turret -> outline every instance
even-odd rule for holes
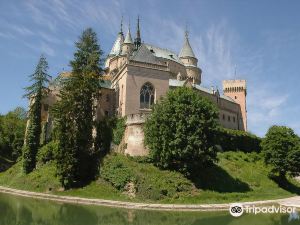
[[[201,73],[202,73],[201,69],[197,67],[197,64],[198,60],[195,55],[193,51],[189,42],[188,33],[186,30],[185,35],[185,39],[184,44],[179,54],[179,57],[182,63],[185,65],[187,74],[188,77],[193,80],[193,83],[200,84],[201,82]]]
[[[121,48],[124,41],[123,28],[122,30],[123,24],[121,20],[120,32],[119,30],[119,32],[112,48],[110,52],[109,56],[113,56],[118,55],[120,54],[122,49]]]
[[[120,55],[122,50],[122,45],[124,41],[123,28],[123,24],[121,19],[121,21],[120,30],[115,41],[111,50],[108,56],[105,61],[105,68],[109,67],[110,59],[114,57],[115,56]]]
[[[125,37],[125,39],[122,45],[122,54],[130,55],[134,48],[134,44],[132,40],[130,29],[130,25],[129,25],[127,33]]]

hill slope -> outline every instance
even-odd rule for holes
[[[179,173],[170,171],[164,171],[160,170],[149,163],[143,162],[121,155],[110,155],[105,158],[101,167],[101,175],[99,179],[82,188],[74,189],[66,191],[62,191],[55,173],[55,166],[54,162],[50,162],[40,167],[28,175],[24,175],[21,171],[21,163],[19,162],[4,172],[0,173],[0,185],[19,189],[42,192],[51,192],[57,194],[96,198],[150,202],[175,203],[216,203],[242,201],[260,200],[282,198],[292,196],[300,193],[300,184],[293,180],[289,179],[290,183],[285,189],[281,188],[272,180],[268,176],[269,168],[265,166],[258,154],[247,154],[240,152],[227,152],[219,154],[219,162],[215,167],[207,169],[203,171],[196,171],[190,180]]]

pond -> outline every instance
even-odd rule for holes
[[[237,218],[232,217],[228,212],[180,212],[133,210],[114,208],[95,206],[90,206],[71,204],[53,202],[53,201],[40,200],[22,197],[18,197],[0,193],[0,224],[3,225],[101,225],[124,225],[128,224],[133,225],[217,225],[283,225],[299,225],[300,221],[298,215],[278,214],[261,214],[257,215],[247,214]]]

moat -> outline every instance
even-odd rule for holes
[[[170,212],[166,211],[162,212],[157,211],[137,210],[120,209],[107,207],[91,206],[87,206],[54,202],[14,196],[6,194],[0,194],[0,224],[5,225],[14,225],[18,224],[27,225],[47,225],[97,225],[101,224],[110,225],[128,224],[155,225],[183,225],[187,224],[200,225],[223,225],[227,224],[250,225],[256,225],[260,224],[269,225],[291,225],[300,223],[299,214],[292,215],[284,214],[262,214],[256,215],[248,214],[235,219],[227,212]]]

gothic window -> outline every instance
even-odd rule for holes
[[[142,87],[140,91],[140,108],[143,109],[149,109],[154,102],[154,96],[155,90],[153,86],[149,83],[145,83]]]

